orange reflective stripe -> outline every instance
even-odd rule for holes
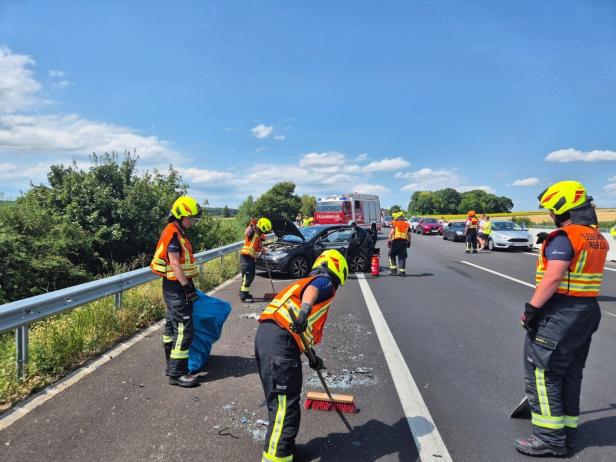
[[[178,234],[178,240],[180,244],[180,262],[182,270],[187,278],[192,278],[198,275],[198,269],[190,241],[186,238],[181,229],[174,221],[167,225],[163,231],[157,245],[155,254],[150,264],[150,267],[154,273],[171,280],[177,280],[170,265],[168,255],[168,247],[174,235]]]

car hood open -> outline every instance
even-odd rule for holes
[[[285,217],[279,214],[266,214],[265,217],[269,219],[272,223],[272,230],[276,236],[280,239],[286,235],[293,235],[299,237],[303,241],[305,241],[305,237],[303,235],[294,223]]]

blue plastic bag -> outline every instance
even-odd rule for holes
[[[203,369],[208,362],[212,346],[221,336],[223,325],[231,311],[231,305],[227,302],[221,299],[209,296],[197,289],[198,300],[193,303],[193,337],[190,348],[188,366],[190,373],[195,373]]]

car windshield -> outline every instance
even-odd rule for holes
[[[492,223],[492,230],[495,231],[519,231],[523,230],[519,225],[513,222],[509,221],[504,221],[496,222],[496,221]]]
[[[316,211],[319,212],[337,212],[341,211],[342,207],[342,201],[330,201],[326,202],[317,202]]]
[[[393,219],[393,217],[391,216],[388,216],[384,217],[384,220],[387,221],[392,221]]]
[[[423,223],[427,223],[432,224],[437,223],[437,220],[433,218],[425,218],[424,220],[423,218]]]
[[[453,222],[455,223],[451,223],[450,226],[452,228],[460,228],[460,229],[465,227],[465,223],[461,222]]]
[[[309,240],[322,230],[323,230],[323,226],[311,226],[307,227],[302,227],[298,229],[305,238],[305,240]],[[296,243],[300,243],[305,242],[298,236],[290,234],[284,236],[280,239],[286,242]]]

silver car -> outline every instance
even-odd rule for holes
[[[488,250],[516,248],[531,250],[533,249],[532,238],[531,234],[525,229],[514,222],[509,220],[492,220],[492,226],[488,241]]]

